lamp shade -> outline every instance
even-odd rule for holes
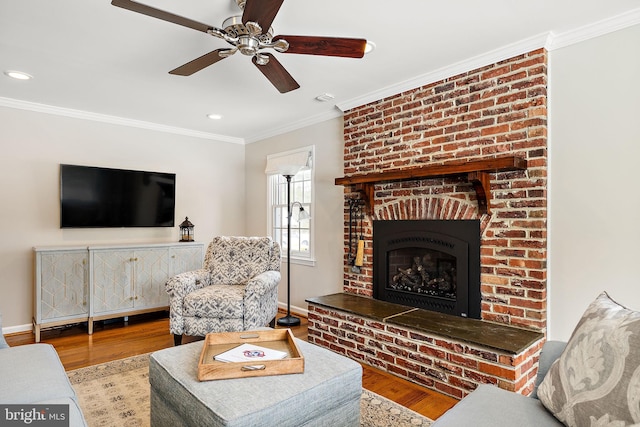
[[[307,220],[311,218],[310,214],[301,206],[300,207],[298,216],[298,220],[300,221]]]

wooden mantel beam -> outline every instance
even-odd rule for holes
[[[490,213],[490,206],[491,194],[489,173],[513,170],[526,170],[527,162],[525,158],[514,156],[483,159],[437,165],[417,167],[362,174],[356,174],[335,179],[335,185],[354,186],[354,190],[360,192],[369,213],[373,206],[374,193],[373,188],[376,183],[394,182],[460,175],[467,175],[467,180],[471,182],[476,192],[480,213]]]

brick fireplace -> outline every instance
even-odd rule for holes
[[[422,166],[426,168],[510,156],[526,159],[526,169],[488,171],[485,175],[490,209],[480,206],[481,195],[468,174],[377,183],[364,194],[358,186],[345,185],[345,224],[344,293],[373,299],[374,266],[373,221],[414,220],[478,220],[480,227],[480,316],[482,324],[546,333],[547,111],[546,50],[540,49],[389,97],[345,112],[344,121],[344,176],[375,174]],[[504,349],[489,348],[452,337],[445,338],[327,308],[309,301],[309,340],[359,360],[456,397],[462,397],[481,383],[490,383],[525,394],[531,391],[541,339],[512,354]],[[351,269],[347,237],[348,199],[368,197],[369,210],[363,222],[364,262],[358,274]]]

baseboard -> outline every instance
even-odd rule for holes
[[[293,314],[307,318],[308,318],[308,309],[306,309],[292,305],[291,305],[290,309],[292,314]],[[281,311],[285,313],[287,312],[287,304],[285,303],[279,302],[278,305],[279,311]]]
[[[32,324],[25,324],[21,325],[6,327],[2,327],[2,334],[7,335],[28,332],[32,332]],[[306,319],[308,316],[308,309],[306,309],[291,305],[291,312],[296,315],[305,317]],[[287,304],[279,302],[278,305],[278,309],[286,313],[287,308]]]
[[[2,328],[2,335],[18,334],[16,333],[32,332],[32,324],[26,324],[24,325],[20,325]]]

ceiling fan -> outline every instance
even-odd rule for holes
[[[235,0],[243,12],[242,16],[232,16],[224,21],[221,29],[183,17],[130,0],[112,0],[112,5],[200,31],[221,39],[228,43],[233,47],[217,49],[172,70],[169,74],[188,76],[238,52],[251,57],[254,64],[282,94],[301,87],[272,54],[264,52],[265,49],[273,49],[278,52],[286,53],[359,58],[363,57],[366,43],[366,39],[288,35],[273,35],[272,23],[284,0]]]

